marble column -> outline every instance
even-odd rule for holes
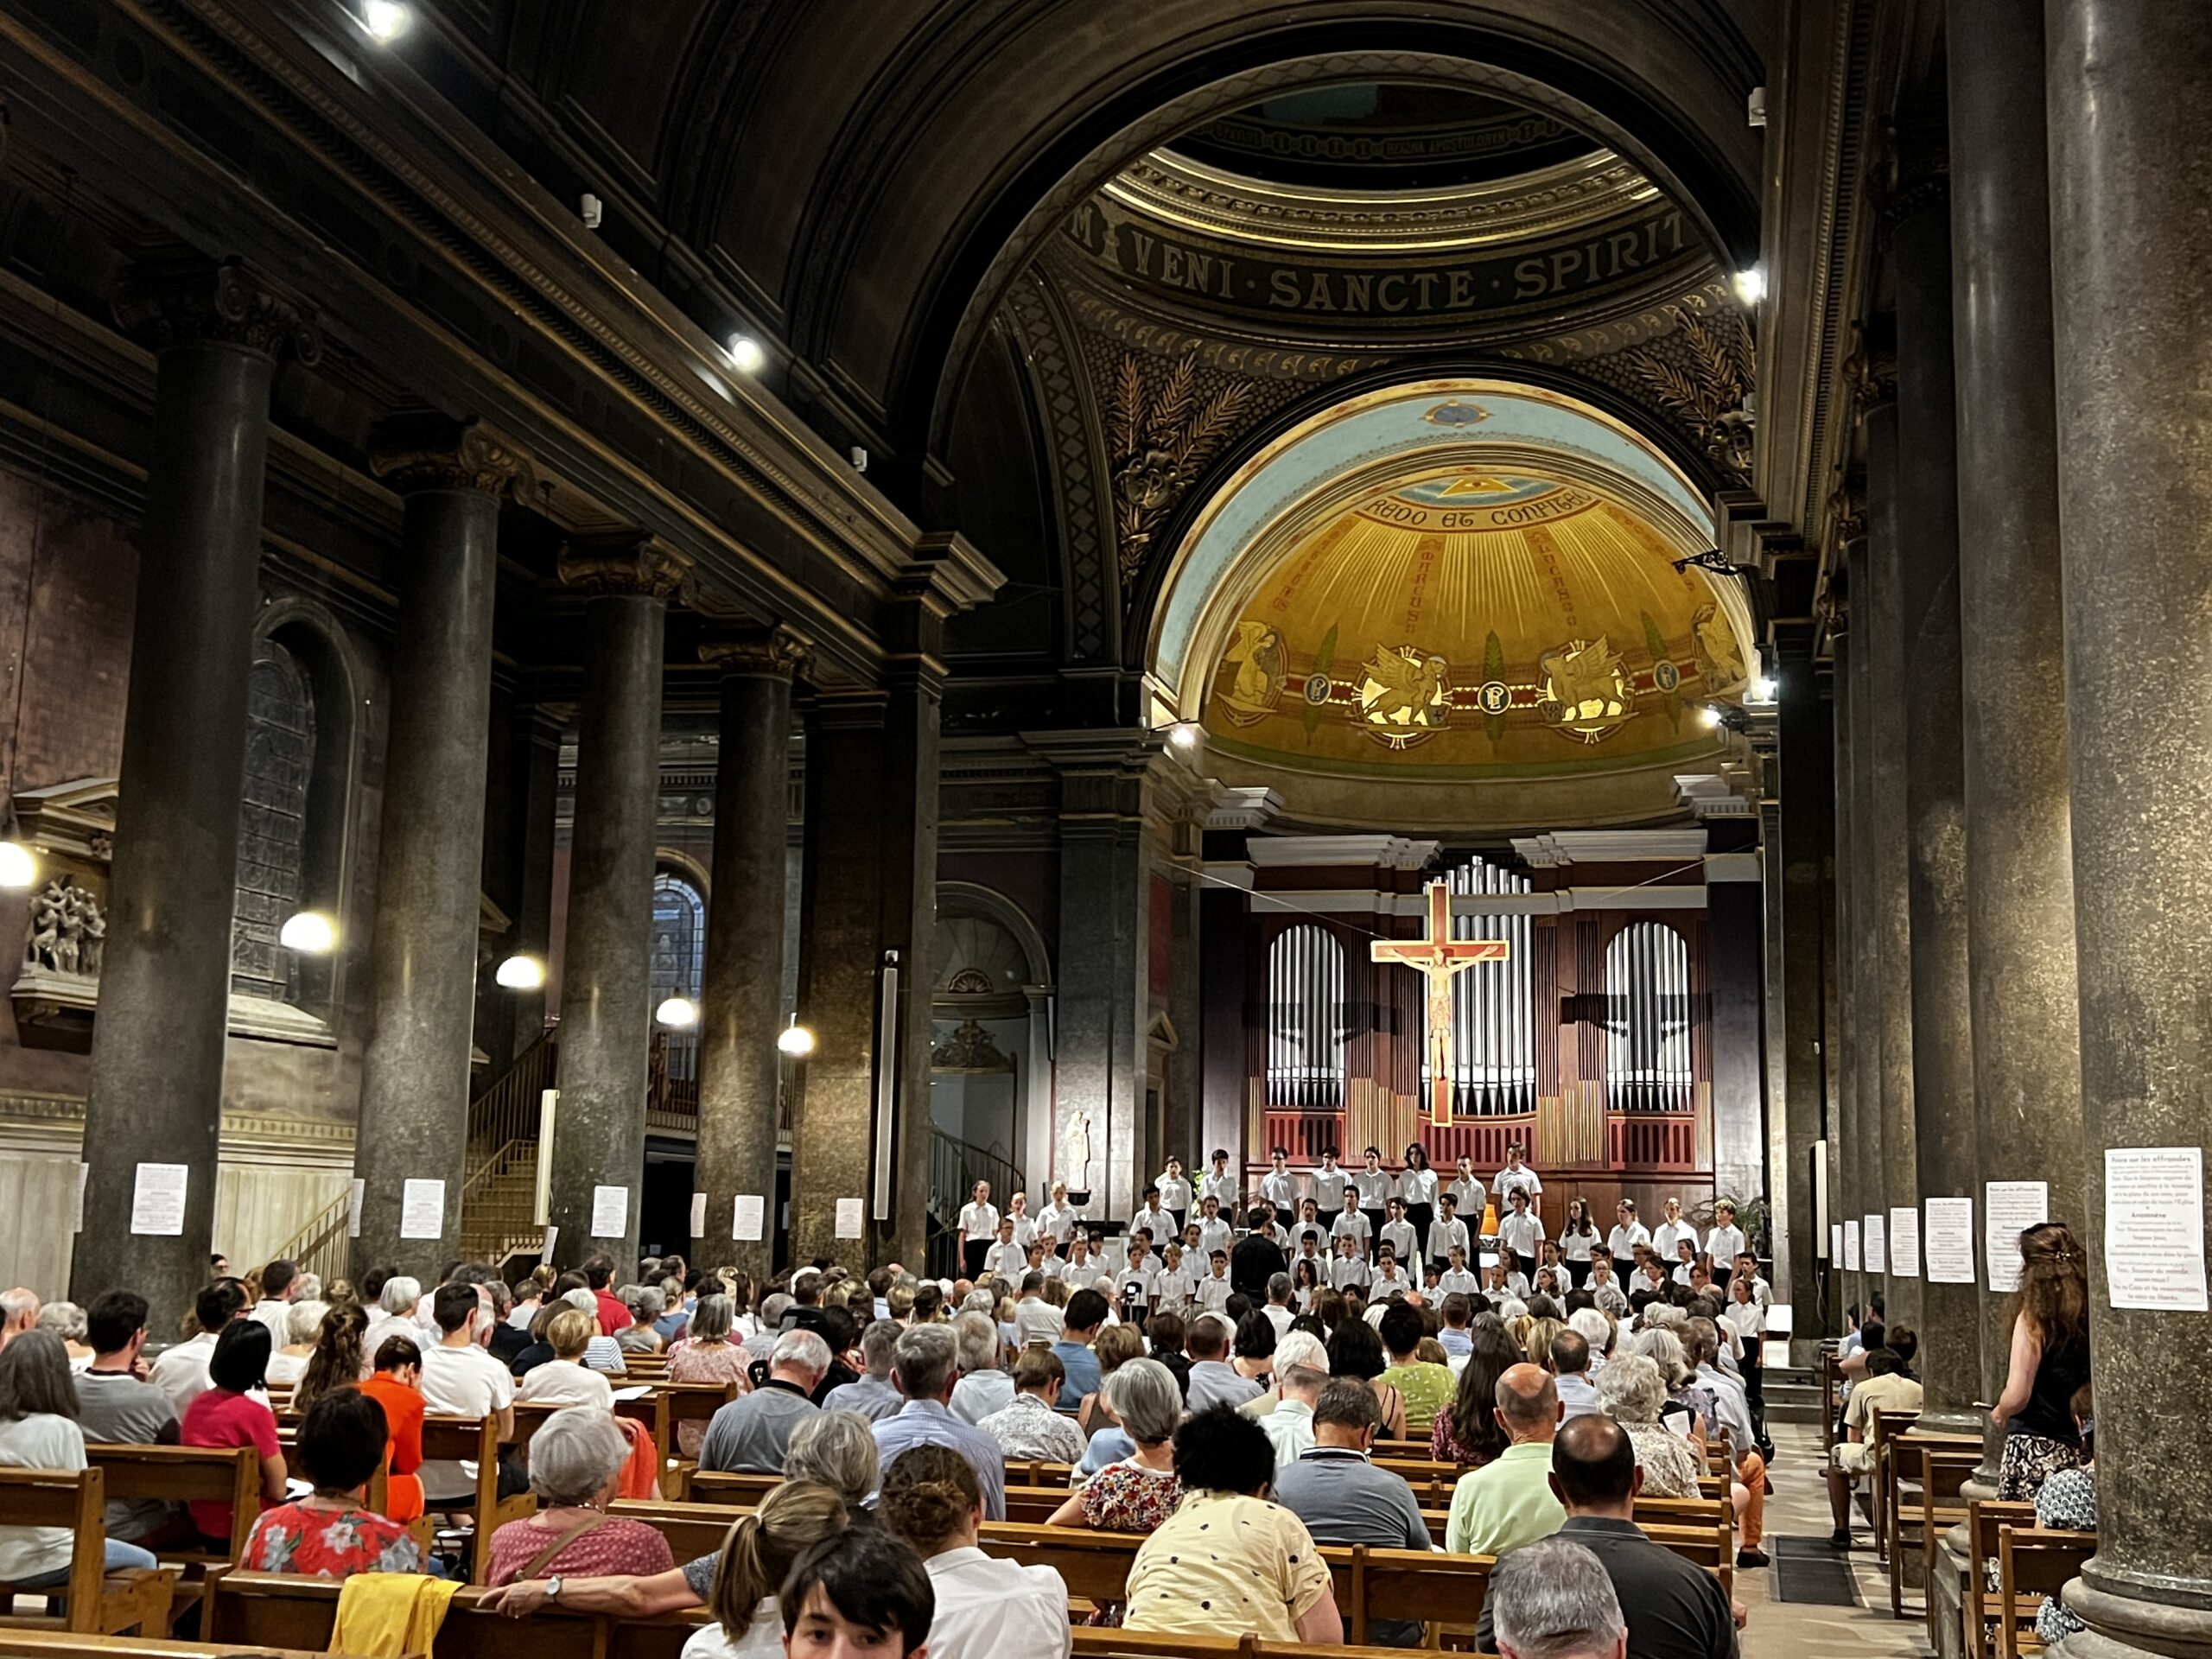
[[[667,601],[688,573],[689,560],[655,537],[624,532],[571,541],[560,557],[562,582],[586,594],[586,634],[561,995],[559,1094],[550,1179],[551,1222],[560,1229],[556,1259],[564,1266],[603,1251],[624,1271],[637,1260],[651,1021],[649,952],[657,829],[664,641]],[[601,1186],[626,1191],[621,1230],[594,1230],[594,1196]]]
[[[312,357],[314,338],[294,313],[238,266],[144,271],[118,310],[126,327],[146,325],[159,348],[154,427],[124,730],[118,810],[84,1140],[88,1172],[71,1294],[82,1305],[112,1288],[129,1287],[149,1298],[151,1330],[170,1334],[207,1277],[214,1217],[237,859],[270,396],[277,353],[288,346]],[[134,1231],[134,1199],[142,1168],[181,1166],[185,1183],[181,1221],[150,1234]]]
[[[2043,15],[1993,0],[1951,0],[1952,28],[1978,45],[1949,59],[1952,229],[1957,377],[1961,607],[1974,622],[1962,637],[1968,925],[1980,1180],[2048,1180],[2053,1215],[2082,1224],[2091,1214],[2082,1189],[2081,1081],[2065,699],[2052,694],[2065,675],[2051,333],[2050,219],[2044,129]],[[1981,1298],[1981,1400],[1996,1400],[2006,1377],[2012,1313],[2005,1297]],[[1976,1478],[1994,1487],[2004,1432],[1986,1421],[1986,1458]]]
[[[1830,1221],[1847,1215],[1852,1198],[1849,1178],[1859,1135],[1859,1082],[1868,1024],[1858,992],[1859,931],[1857,913],[1861,900],[1855,880],[1859,837],[1855,815],[1862,809],[1854,794],[1853,713],[1858,652],[1853,635],[1847,630],[1832,637],[1835,875],[1832,913],[1837,937],[1838,1021],[1835,1039],[1842,1049],[1839,1088],[1822,1128],[1827,1142],[1827,1203],[1825,1217],[1807,1210],[1806,1229],[1821,1230],[1815,1249],[1827,1265],[1824,1321],[1810,1330],[1802,1314],[1797,1316],[1801,1335],[1824,1335],[1840,1332],[1843,1306],[1859,1300],[1840,1257],[1832,1254]],[[1848,571],[1849,543],[1839,550],[1839,562]],[[1799,1288],[1797,1306],[1806,1306],[1806,1292]]]
[[[467,1156],[491,695],[492,644],[500,499],[527,485],[529,469],[517,452],[473,423],[424,412],[393,417],[372,435],[371,463],[405,499],[370,974],[372,1027],[364,1052],[354,1173],[363,1183],[359,1234],[352,1251],[356,1276],[380,1264],[430,1281],[457,1254]],[[404,1237],[400,1225],[405,1181],[432,1179],[444,1183],[441,1230],[429,1237]]]
[[[706,1195],[703,1238],[690,1252],[703,1261],[728,1263],[761,1281],[771,1273],[775,1241],[779,1073],[785,1062],[776,1045],[784,1020],[783,938],[787,887],[792,677],[804,653],[799,641],[785,632],[764,631],[703,644],[701,655],[721,666],[712,879],[703,968],[699,1052],[699,1127],[695,1192]],[[759,1198],[763,1217],[758,1240],[738,1240],[733,1224],[739,1194]]]
[[[802,902],[798,1014],[816,1033],[817,1047],[803,1068],[793,1109],[791,1257],[797,1262],[823,1256],[873,1266],[894,1262],[919,1272],[926,1264],[932,1145],[929,1069],[931,1047],[931,948],[934,931],[940,671],[933,656],[910,664],[885,689],[817,696],[806,738],[804,885]],[[859,1238],[837,1237],[838,1201],[858,1200],[864,1220]],[[894,1096],[888,1138],[879,1134],[879,1070],[888,1070]],[[896,957],[898,997],[885,1026],[883,971]],[[948,1222],[965,1197],[941,1191],[935,1196]],[[889,1214],[877,1217],[876,1177],[888,1180]]]
[[[1891,1198],[1891,1204],[1974,1194],[1976,1182],[1974,1075],[1967,920],[1966,823],[1963,774],[1955,402],[1952,348],[1950,236],[1947,195],[1939,177],[1907,189],[1896,202],[1892,249],[1897,308],[1897,507],[1904,668],[1910,931],[1913,1096],[1917,1184],[1912,1198]],[[1917,1291],[1926,1429],[1974,1433],[1980,1377],[1978,1293],[1975,1287],[1901,1278],[1892,1262],[1891,1283]]]
[[[2098,1405],[2099,1549],[2063,1598],[2091,1628],[2061,1644],[2072,1659],[2112,1659],[2137,1650],[2200,1656],[2212,1645],[2212,1420],[2197,1404],[2212,1390],[2212,1319],[2202,1313],[2114,1308],[2100,1223],[2130,1203],[2104,1185],[2105,1156],[2114,1148],[2207,1148],[2206,1055],[2212,1051],[2212,957],[2203,947],[2212,888],[2212,641],[2205,620],[2212,564],[2212,401],[2206,397],[2206,319],[2212,315],[2212,169],[2202,137],[2203,88],[2212,84],[2212,33],[2187,11],[2126,0],[2053,0],[2046,13],[2054,342],[2069,755],[2088,1224]]]
[[[1839,1222],[1859,1219],[1881,1202],[1884,1011],[1882,963],[1875,924],[1876,817],[1874,793],[1876,708],[1872,674],[1876,657],[1873,556],[1869,537],[1863,533],[1846,547],[1854,645],[1848,654],[1851,736],[1853,946],[1857,1049],[1855,1102],[1842,1153],[1846,1193],[1834,1212]],[[1846,1301],[1864,1310],[1880,1283],[1862,1268],[1845,1274]],[[1885,402],[1867,412],[1869,447],[1894,429],[1894,406]]]
[[[1835,792],[1834,738],[1812,661],[1810,620],[1785,632],[1776,630],[1781,799],[1784,1079],[1783,1166],[1767,1175],[1777,1204],[1775,1276],[1777,1298],[1810,1307],[1815,1260],[1808,1149],[1821,1138],[1826,1101],[1827,881],[1826,869]]]

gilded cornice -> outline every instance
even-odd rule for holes
[[[402,494],[425,490],[477,491],[518,501],[526,497],[534,480],[530,462],[518,448],[480,424],[476,417],[456,418],[435,410],[402,412],[379,423],[370,436],[369,456],[372,472]]]
[[[591,596],[640,597],[665,601],[678,590],[691,572],[692,561],[662,538],[641,531],[616,531],[575,537],[559,553],[558,571],[561,582]]]

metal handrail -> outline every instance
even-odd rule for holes
[[[351,1205],[350,1188],[318,1211],[270,1258],[292,1261],[299,1270],[316,1274],[327,1285],[343,1275],[346,1264]]]

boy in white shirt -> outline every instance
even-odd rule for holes
[[[1319,1221],[1319,1211],[1316,1199],[1309,1197],[1300,1201],[1299,1219],[1292,1226],[1290,1231],[1294,1247],[1301,1247],[1306,1240],[1312,1239],[1318,1246],[1328,1238],[1328,1227]]]
[[[1330,1284],[1339,1291],[1353,1288],[1364,1290],[1372,1277],[1363,1255],[1359,1253],[1363,1241],[1361,1236],[1348,1231],[1337,1234],[1338,1255],[1330,1262]],[[1365,1219],[1354,1210],[1348,1210],[1347,1214],[1363,1228]]]
[[[1525,1302],[1530,1293],[1529,1280],[1515,1263],[1515,1259],[1508,1256],[1485,1270],[1483,1293],[1495,1303],[1508,1297]]]
[[[1440,1193],[1438,1200],[1439,1217],[1431,1226],[1425,1243],[1426,1259],[1440,1269],[1449,1260],[1455,1245],[1464,1250],[1471,1243],[1466,1222],[1457,1218],[1457,1201],[1452,1192],[1447,1189]]]
[[[1237,1195],[1236,1182],[1229,1172],[1229,1154],[1225,1149],[1217,1148],[1211,1155],[1211,1168],[1198,1184],[1198,1197],[1212,1196],[1224,1205],[1231,1204]]]
[[[1617,1259],[1632,1255],[1636,1245],[1651,1243],[1651,1235],[1637,1218],[1637,1206],[1633,1200],[1624,1198],[1617,1204],[1617,1221],[1608,1237],[1608,1247]]]
[[[1183,1265],[1186,1258],[1180,1244],[1171,1243],[1166,1248],[1163,1263],[1154,1281],[1154,1306],[1168,1309],[1192,1300],[1196,1294],[1197,1280]]]
[[[986,1252],[982,1278],[1003,1277],[1017,1284],[1027,1266],[1027,1249],[1018,1240],[1016,1218],[1010,1213],[1001,1217],[995,1240]]]
[[[1497,1237],[1500,1251],[1510,1257],[1524,1281],[1536,1267],[1539,1249],[1544,1239],[1541,1221],[1530,1213],[1529,1196],[1525,1189],[1517,1185],[1508,1188],[1510,1211],[1500,1218]]]
[[[1405,1218],[1405,1205],[1401,1198],[1394,1196],[1386,1200],[1386,1219],[1376,1239],[1378,1249],[1387,1247],[1399,1262],[1410,1262],[1415,1259],[1419,1246],[1414,1226]]]
[[[1210,1194],[1201,1201],[1200,1218],[1198,1224],[1200,1259],[1208,1259],[1216,1249],[1228,1249],[1233,1242],[1233,1229],[1220,1215],[1219,1200]]]
[[[1363,1261],[1371,1235],[1370,1221],[1358,1202],[1358,1192],[1355,1187],[1346,1187],[1341,1211],[1332,1222],[1331,1236],[1340,1244],[1349,1240]]]
[[[1171,1155],[1166,1160],[1166,1168],[1157,1182],[1160,1204],[1173,1217],[1179,1230],[1192,1210],[1192,1185],[1185,1176],[1181,1160]]]
[[[1062,1279],[1072,1291],[1090,1287],[1098,1273],[1098,1264],[1092,1259],[1090,1236],[1084,1231],[1076,1230],[1070,1242],[1068,1257],[1059,1268]]]
[[[1132,1218],[1129,1231],[1133,1239],[1140,1231],[1147,1233],[1153,1242],[1162,1244],[1179,1235],[1180,1226],[1166,1211],[1161,1202],[1158,1185],[1148,1185],[1145,1191],[1143,1203]]]
[[[1271,1151],[1271,1169],[1261,1180],[1262,1198],[1273,1208],[1276,1223],[1287,1226],[1296,1213],[1296,1179],[1287,1170],[1286,1148],[1276,1147]]]
[[[1386,1207],[1395,1187],[1394,1179],[1388,1171],[1381,1168],[1379,1148],[1370,1146],[1364,1150],[1364,1168],[1352,1174],[1352,1185],[1358,1196],[1360,1208],[1368,1218],[1370,1236],[1379,1236],[1386,1217]]]
[[[1694,1239],[1684,1237],[1677,1240],[1675,1261],[1670,1274],[1675,1283],[1688,1285],[1691,1282],[1691,1273],[1696,1259]]]
[[[1726,1283],[1732,1289],[1738,1278],[1747,1280],[1751,1287],[1753,1300],[1763,1314],[1772,1304],[1772,1287],[1760,1275],[1757,1257],[1747,1249],[1738,1251],[1732,1264],[1733,1270]],[[1721,1262],[1715,1257],[1714,1264],[1717,1280]]]
[[[1470,1228],[1481,1226],[1488,1199],[1487,1191],[1483,1182],[1473,1174],[1471,1157],[1463,1154],[1457,1159],[1454,1178],[1445,1189],[1455,1200],[1455,1211]]]
[[[1316,1231],[1301,1234],[1297,1243],[1298,1255],[1293,1261],[1292,1270],[1294,1277],[1297,1261],[1304,1261],[1313,1264],[1316,1285],[1326,1285],[1329,1281],[1329,1263],[1327,1256],[1321,1252],[1321,1242],[1325,1236]]]
[[[1748,1240],[1743,1230],[1735,1224],[1735,1207],[1729,1200],[1720,1199],[1713,1205],[1714,1226],[1705,1242],[1705,1251],[1713,1258],[1716,1281],[1725,1291],[1727,1276],[1738,1256],[1748,1250]]]
[[[1379,1249],[1377,1264],[1370,1278],[1369,1287],[1370,1304],[1376,1303],[1391,1295],[1403,1295],[1413,1288],[1412,1284],[1398,1267],[1395,1250],[1386,1243]]]
[[[1321,1164],[1311,1177],[1313,1196],[1318,1208],[1323,1212],[1333,1214],[1341,1204],[1341,1192],[1351,1184],[1351,1174],[1341,1168],[1338,1162],[1338,1153],[1334,1146],[1324,1148]]]
[[[1497,1175],[1491,1185],[1492,1196],[1503,1204],[1507,1201],[1510,1191],[1517,1188],[1527,1194],[1533,1211],[1535,1199],[1541,1196],[1542,1190],[1540,1177],[1523,1162],[1526,1148],[1517,1142],[1508,1146],[1506,1165]]]
[[[1159,1263],[1149,1255],[1148,1242],[1140,1236],[1128,1247],[1127,1265],[1115,1275],[1123,1318],[1128,1319],[1133,1310],[1140,1324],[1154,1304]]]
[[[1078,1218],[1068,1202],[1068,1187],[1065,1181],[1055,1181],[1051,1186],[1048,1204],[1035,1219],[1039,1230],[1052,1236],[1056,1254],[1065,1250],[1070,1237],[1078,1225]]]
[[[1467,1249],[1464,1244],[1455,1244],[1450,1249],[1449,1265],[1439,1276],[1436,1288],[1444,1294],[1459,1294],[1471,1296],[1480,1293],[1480,1280],[1467,1266]]]
[[[1675,1243],[1678,1238],[1688,1236],[1692,1242],[1694,1249],[1699,1246],[1699,1237],[1694,1227],[1681,1219],[1680,1200],[1671,1197],[1664,1200],[1662,1221],[1651,1230],[1651,1244],[1669,1262],[1676,1258]]]
[[[988,1181],[978,1180],[973,1186],[970,1202],[963,1207],[957,1220],[963,1247],[963,1265],[965,1276],[972,1280],[981,1274],[989,1249],[998,1235],[1001,1217],[998,1209],[989,1202],[990,1187]]]
[[[1234,1288],[1228,1276],[1229,1254],[1226,1250],[1216,1250],[1211,1255],[1209,1275],[1198,1282],[1196,1292],[1197,1301],[1201,1310],[1217,1313],[1224,1311]]]

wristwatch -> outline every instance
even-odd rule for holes
[[[562,1576],[556,1574],[549,1577],[546,1582],[545,1599],[549,1603],[557,1602],[563,1587],[563,1581]]]

